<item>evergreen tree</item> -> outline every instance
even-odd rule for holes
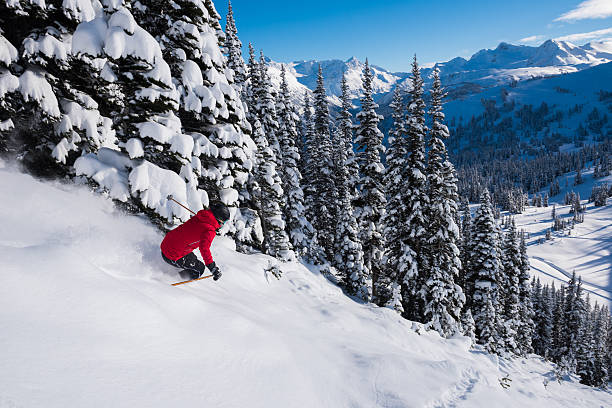
[[[553,319],[552,308],[554,305],[549,286],[547,285],[541,289],[541,293],[537,301],[536,315],[535,316],[537,322],[536,329],[533,335],[533,346],[534,352],[545,358],[549,358],[552,345]]]
[[[466,297],[466,307],[470,307],[474,289],[473,287],[468,285],[469,282],[472,282],[467,275],[470,269],[469,264],[469,258],[472,233],[472,219],[469,204],[466,198],[462,198],[459,211],[461,214],[461,237],[460,252],[461,268],[459,277],[456,282],[461,286]]]
[[[532,345],[532,341],[534,329],[534,323],[533,319],[534,313],[534,309],[530,294],[531,290],[529,286],[529,273],[530,269],[529,260],[526,247],[524,232],[521,231],[519,250],[520,254],[520,263],[518,279],[519,297],[519,324],[516,339],[521,354],[525,355],[533,351]],[[548,351],[550,339],[550,333],[552,322],[552,318],[550,306],[551,299],[547,299],[548,303],[544,312],[546,316],[546,325],[549,327],[545,330],[547,337],[545,347]]]
[[[583,320],[585,316],[586,307],[582,295],[581,279],[576,280],[575,271],[569,281],[566,289],[564,307],[564,325],[562,339],[563,343],[562,347],[561,358],[558,364],[562,370],[572,373],[576,372],[578,348],[581,340],[581,331],[583,327]]]
[[[351,167],[354,163],[352,122],[349,110],[351,106],[346,81],[344,76],[341,83],[342,94],[341,99],[341,110],[338,120],[337,130],[334,134],[333,152],[334,162],[334,175],[338,196],[338,219],[334,244],[334,265],[341,273],[343,285],[348,293],[367,301],[371,296],[371,284],[368,272],[364,265],[362,246],[358,236],[358,228],[356,219],[353,212],[352,201],[354,197],[355,180],[351,172]]]
[[[310,206],[306,202],[313,195],[307,193],[308,186],[310,185],[311,175],[307,172],[313,168],[307,168],[308,158],[307,140],[310,140],[313,134],[312,121],[312,110],[310,102],[310,98],[307,89],[304,93],[304,100],[303,113],[301,117],[300,128],[300,136],[296,144],[300,155],[299,168],[301,173],[304,178],[302,186],[305,194],[305,203],[307,210]]]
[[[608,355],[607,351],[608,331],[608,320],[609,312],[606,306],[602,306],[600,309],[596,303],[596,305],[592,316],[593,326],[594,354],[593,381],[591,385],[603,388],[607,388],[608,380]]]
[[[285,222],[282,216],[284,197],[284,193],[278,165],[280,161],[270,143],[270,139],[277,144],[276,135],[278,125],[274,102],[269,89],[270,85],[266,74],[265,61],[256,62],[253,47],[249,44],[248,81],[244,92],[247,97],[248,113],[253,133],[254,140],[257,147],[255,170],[250,185],[251,196],[261,221],[262,235],[262,248],[265,253],[281,259],[288,260],[294,257],[289,239],[285,230]],[[267,134],[261,119],[262,115],[273,134]]]
[[[231,1],[228,1],[228,12],[226,18],[226,24],[224,48],[225,54],[227,58],[227,67],[233,71],[233,80],[236,90],[241,93],[247,79],[246,68],[242,55],[242,44],[238,37]]]
[[[255,169],[253,193],[261,221],[263,232],[263,251],[272,256],[285,260],[290,260],[294,258],[288,236],[285,231],[285,223],[282,217],[281,203],[283,199],[283,192],[280,178],[276,170],[276,158],[263,132],[263,128],[257,121],[253,127],[255,140],[257,147],[257,161]]]
[[[472,342],[472,344],[476,344],[475,331],[475,322],[472,315],[471,309],[464,307],[462,314],[461,324],[462,330],[463,335],[470,338]]]
[[[551,296],[553,299],[554,304],[553,315],[553,324],[552,343],[551,358],[555,363],[559,363],[563,355],[566,351],[564,339],[565,333],[565,288],[563,285],[556,291],[553,283],[551,291]]]
[[[390,304],[397,305],[402,303],[402,293],[401,288],[404,277],[413,275],[415,271],[408,271],[408,267],[414,267],[414,253],[407,244],[407,233],[404,221],[408,216],[405,201],[405,185],[407,178],[406,169],[407,146],[405,123],[405,115],[400,88],[396,87],[391,105],[394,110],[393,117],[393,126],[389,133],[388,147],[386,161],[387,168],[385,172],[384,182],[387,199],[386,212],[383,221],[385,228],[384,233],[387,244],[385,251],[385,275],[390,281],[392,290],[385,292],[390,298],[383,298],[379,295],[380,304]],[[398,306],[394,306],[395,310],[401,311]]]
[[[608,322],[607,337],[606,346],[607,358],[607,362],[608,382],[612,381],[612,315],[609,313],[607,313],[605,318],[606,318]]]
[[[427,242],[425,247],[428,268],[422,271],[424,284],[421,288],[421,296],[425,304],[424,317],[427,326],[437,330],[442,336],[450,336],[460,331],[461,310],[465,302],[465,297],[460,286],[455,283],[461,267],[457,245],[459,239],[457,226],[455,222],[458,198],[454,168],[448,160],[444,141],[449,135],[442,110],[442,100],[445,95],[440,82],[439,71],[435,68],[433,74],[433,82],[431,94],[431,107],[429,111],[432,121],[429,142],[429,153],[426,171],[428,203],[425,209],[427,222],[426,237]]]
[[[286,229],[294,249],[299,255],[311,260],[315,260],[321,256],[314,229],[305,217],[304,194],[301,185],[302,177],[298,168],[300,157],[295,141],[299,138],[297,127],[298,116],[291,102],[283,64],[281,72],[281,84],[278,103],[276,109],[279,119],[279,141],[282,154],[282,169],[281,176],[284,194],[284,218],[286,222]]]
[[[0,37],[2,90],[0,94],[0,152],[8,153],[9,157],[17,159],[28,171],[43,177],[74,175],[73,163],[82,153],[95,152],[104,144],[112,144],[114,140],[110,119],[101,112],[95,93],[87,77],[93,69],[85,62],[88,58],[77,52],[71,53],[71,42],[79,23],[90,21],[96,16],[92,5],[70,2],[35,2],[23,0],[0,3],[0,16],[4,30],[0,30]],[[82,75],[83,68],[87,67],[87,75]]]
[[[239,93],[232,87],[233,76],[227,72],[226,60],[222,56],[220,46],[226,41],[220,25],[220,17],[211,2],[187,0],[178,0],[170,7],[164,0],[143,0],[134,9],[135,17],[160,43],[163,57],[168,63],[172,77],[172,81],[179,95],[178,115],[184,136],[193,138],[195,158],[184,153],[180,173],[187,183],[205,190],[209,199],[220,200],[233,207],[249,200],[245,192],[246,183],[254,161],[253,143],[249,136],[250,130]],[[241,234],[231,222],[226,228],[237,238]],[[187,199],[190,203],[195,199]]]
[[[593,336],[593,330],[594,316],[592,316],[590,305],[589,296],[587,295],[581,323],[578,333],[578,342],[576,345],[576,372],[580,377],[580,382],[587,385],[594,385],[595,367],[595,340]]]
[[[404,304],[404,316],[411,320],[422,321],[424,304],[418,295],[418,291],[422,286],[424,282],[421,272],[427,269],[425,262],[423,246],[426,229],[426,223],[424,215],[424,209],[427,204],[425,166],[425,104],[423,100],[423,83],[415,55],[412,68],[410,99],[408,106],[406,129],[408,140],[407,180],[405,186],[405,192],[407,212],[407,217],[404,222],[407,230],[407,245],[416,255],[415,264],[407,268],[407,272],[402,285],[402,296]]]
[[[359,175],[359,168],[353,147],[353,142],[354,136],[353,134],[354,126],[352,122],[352,114],[349,112],[352,107],[349,88],[344,73],[341,82],[341,110],[338,119],[338,129],[343,139],[346,149],[346,158],[345,165],[347,168],[349,177],[348,182],[349,192],[351,195],[351,201],[357,198],[357,186]]]
[[[351,179],[347,164],[349,155],[348,150],[352,150],[352,145],[347,145],[342,131],[338,131],[334,141],[336,164],[336,180],[339,198],[338,219],[336,224],[335,251],[334,265],[341,273],[343,286],[350,295],[356,296],[365,301],[369,301],[371,297],[371,283],[368,271],[365,267],[362,247],[358,235],[358,227],[351,203]]]
[[[271,82],[267,69],[267,66],[263,52],[260,52],[260,57],[258,67],[259,78],[257,82],[257,87],[254,91],[256,95],[257,104],[254,109],[257,116],[260,120],[268,142],[274,153],[278,165],[282,164],[282,156],[278,136],[279,129],[278,118],[275,106],[275,99]],[[280,167],[278,170],[281,171]]]
[[[485,188],[481,197],[481,204],[475,216],[473,227],[473,243],[470,256],[470,274],[474,287],[472,306],[476,329],[476,335],[478,343],[484,345],[489,351],[494,352],[498,351],[499,338],[497,309],[496,305],[498,296],[497,278],[500,269],[498,235],[490,200],[489,192]]]
[[[312,118],[312,126],[307,131],[312,134],[306,138],[307,160],[305,167],[308,185],[305,192],[307,196],[307,217],[312,223],[319,237],[319,241],[325,252],[327,259],[333,259],[334,243],[336,235],[337,206],[338,200],[334,177],[334,166],[332,155],[331,140],[329,126],[329,110],[326,97],[321,67],[319,67],[317,86],[314,92],[314,114]]]
[[[186,211],[166,200],[166,193],[162,197],[158,190],[164,188],[150,183],[151,177],[162,180],[160,184],[171,185],[172,194],[196,210],[201,209],[206,203],[205,194],[199,189],[191,168],[194,139],[181,131],[182,126],[180,118],[175,115],[181,101],[174,82],[172,70],[164,58],[161,47],[152,35],[138,24],[128,8],[120,3],[105,3],[105,16],[97,19],[106,20],[108,33],[104,36],[109,44],[101,44],[95,51],[95,56],[106,61],[101,73],[100,95],[106,100],[101,108],[112,119],[121,153],[125,158],[138,160],[125,161],[125,166],[120,166],[119,171],[128,172],[129,196],[120,198],[128,209],[144,212],[158,224],[173,222],[175,218],[187,219],[188,215]],[[80,40],[80,31],[76,30],[74,43],[84,48],[84,53],[93,51]],[[76,163],[78,173],[87,166],[86,161],[94,159],[80,157]],[[126,43],[139,43],[140,47],[125,47]],[[107,151],[95,159],[104,162]],[[92,177],[90,172],[85,171],[85,175]],[[82,35],[88,39],[86,30]]]
[[[503,335],[506,349],[515,354],[522,354],[517,340],[519,328],[521,324],[520,315],[520,288],[519,277],[521,273],[522,260],[519,245],[514,219],[513,219],[507,232],[503,243],[502,268],[502,273],[504,276],[504,284],[500,289],[503,305],[504,320]]]
[[[358,185],[359,197],[356,201],[356,210],[360,232],[360,237],[363,247],[365,265],[371,274],[373,283],[373,301],[378,304],[384,304],[391,296],[391,283],[382,266],[382,254],[384,247],[384,240],[382,234],[382,222],[386,201],[383,184],[384,168],[381,162],[381,155],[385,153],[382,143],[383,135],[378,128],[378,123],[383,117],[376,113],[377,104],[373,101],[372,92],[372,83],[373,75],[366,58],[363,74],[363,95],[361,99],[361,111],[356,115],[359,122],[356,132],[355,142],[357,150],[357,160],[359,165],[360,177]]]
[[[253,125],[253,117],[258,115],[255,114],[257,106],[257,91],[260,87],[259,62],[256,60],[254,48],[250,42],[248,46],[249,54],[249,58],[247,64],[247,82],[248,86],[243,91],[243,92],[248,109],[249,121]]]

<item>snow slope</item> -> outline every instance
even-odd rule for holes
[[[531,235],[528,241],[528,252],[533,273],[544,282],[555,282],[556,287],[567,282],[574,270],[583,280],[584,288],[590,295],[592,300],[612,307],[612,199],[608,198],[608,204],[603,207],[594,207],[593,203],[587,203],[593,185],[605,182],[612,185],[612,176],[594,180],[592,169],[583,173],[584,184],[573,186],[575,173],[571,173],[560,179],[562,190],[560,194],[550,198],[548,207],[528,207],[524,213],[515,217],[518,230],[523,229]],[[567,230],[552,233],[553,240],[544,241],[546,230],[551,227],[553,220],[551,216],[552,206],[556,203],[556,214],[569,222],[573,216],[569,214],[569,206],[562,204],[566,191],[574,191],[580,194],[582,201],[587,207],[583,223],[577,224],[569,234]],[[566,177],[568,186],[564,188]]]
[[[478,351],[468,351],[467,338],[444,340],[434,333],[417,332],[418,326],[397,316],[393,311],[354,302],[321,275],[295,263],[282,264],[283,276],[279,281],[262,271],[272,258],[261,255],[246,255],[235,252],[231,240],[220,237],[214,241],[212,253],[225,275],[218,283],[208,280],[177,287],[169,285],[177,279],[176,272],[160,260],[158,246],[163,235],[142,218],[119,213],[108,200],[91,194],[87,187],[41,182],[0,164],[0,226],[0,402],[9,407],[267,407],[607,407],[612,406],[612,394],[580,385],[573,378],[561,385],[551,380],[551,366],[538,359],[505,361]],[[512,380],[507,390],[499,385],[503,376]]]

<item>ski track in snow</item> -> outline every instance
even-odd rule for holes
[[[527,207],[524,213],[514,216],[518,230],[524,230],[529,233],[527,247],[533,274],[539,277],[543,283],[553,283],[558,288],[560,284],[565,285],[575,271],[577,276],[582,277],[583,287],[586,293],[590,294],[591,300],[612,306],[612,198],[608,198],[608,204],[603,207],[594,207],[593,203],[587,203],[593,185],[603,183],[612,184],[612,176],[593,180],[593,169],[583,171],[583,183],[573,187],[575,173],[560,177],[560,184],[566,184],[558,195],[549,198],[549,207]],[[571,233],[567,231],[552,232],[552,240],[541,243],[545,236],[546,230],[551,227],[553,222],[551,214],[552,208],[556,204],[556,214],[569,223],[573,217],[569,212],[569,206],[563,204],[565,193],[571,191],[579,193],[587,209],[583,223],[576,224]],[[542,194],[548,191],[543,189]]]
[[[557,266],[551,262],[537,256],[534,256],[529,259],[531,260],[533,259],[544,263],[562,274],[568,279],[562,280],[563,283],[565,283],[572,277],[572,273],[569,272]],[[608,296],[589,289],[585,287],[584,290],[596,296],[598,296],[609,301],[612,301],[612,298]],[[585,285],[594,287],[606,293],[609,293],[609,288],[598,285],[591,283],[585,283]],[[540,268],[539,271],[545,273]]]
[[[91,194],[86,187],[41,182],[0,165],[0,226],[0,403],[8,398],[17,407],[168,407],[263,408],[320,407],[325,408],[488,407],[612,407],[612,394],[580,385],[576,379],[544,386],[553,366],[537,358],[506,360],[469,348],[468,338],[443,339],[387,309],[354,301],[312,268],[295,263],[279,264],[284,275],[278,280],[263,273],[271,257],[236,253],[231,239],[217,237],[211,251],[224,274],[220,282],[207,281],[172,287],[178,273],[159,258],[160,233],[142,217],[122,215],[108,200]],[[509,389],[500,388],[499,379],[509,375],[513,381]]]
[[[472,369],[466,369],[461,372],[460,378],[453,386],[443,393],[442,397],[439,399],[426,405],[427,408],[454,408],[469,398],[469,394],[472,393],[475,387],[480,380],[478,372],[476,372]]]

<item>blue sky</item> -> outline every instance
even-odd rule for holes
[[[249,41],[273,60],[285,62],[308,59],[347,59],[355,55],[360,61],[368,57],[372,63],[394,71],[408,71],[413,53],[424,64],[448,60],[456,56],[466,57],[483,48],[494,48],[502,41],[518,44],[537,45],[549,38],[563,38],[581,45],[593,39],[612,38],[612,0],[515,0],[507,1],[485,0],[441,0],[433,1],[389,0],[373,1],[351,0],[312,0],[306,1],[278,0],[233,0],[232,5],[240,39],[246,45]],[[227,0],[216,0],[215,5],[222,18],[223,28],[227,11]]]

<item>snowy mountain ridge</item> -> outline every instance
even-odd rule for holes
[[[361,95],[363,85],[362,74],[366,63],[359,61],[355,56],[345,61],[339,60],[332,60],[318,61],[314,60],[289,63],[282,63],[268,60],[268,71],[275,89],[280,89],[280,76],[281,66],[285,67],[288,84],[294,103],[303,104],[305,91],[310,94],[316,87],[319,63],[323,71],[325,89],[330,103],[340,107],[340,98],[341,92],[340,85],[343,73],[345,73],[351,97],[357,100]],[[379,66],[369,65],[374,74],[372,83],[374,94],[385,94],[393,90],[398,82],[407,78],[409,74],[403,73],[392,73]]]
[[[482,49],[467,59],[459,57],[435,65],[440,69],[442,82],[451,92],[451,99],[479,92],[490,87],[530,79],[553,76],[574,72],[612,61],[612,41],[591,42],[579,47],[567,41],[547,40],[539,46],[514,45],[503,42],[494,49]],[[361,75],[365,64],[354,57],[345,60],[313,60],[284,63],[296,100],[303,100],[303,94],[306,89],[315,90],[319,63],[322,67],[326,90],[331,103],[339,105],[341,74],[346,73],[348,85],[354,100],[360,96],[362,85]],[[392,72],[375,65],[370,65],[374,73],[373,90],[381,100],[391,99],[380,94],[388,94],[397,86],[407,87],[409,76],[408,72]],[[271,76],[279,75],[281,63],[271,62]],[[427,84],[433,68],[422,68],[423,76]]]

